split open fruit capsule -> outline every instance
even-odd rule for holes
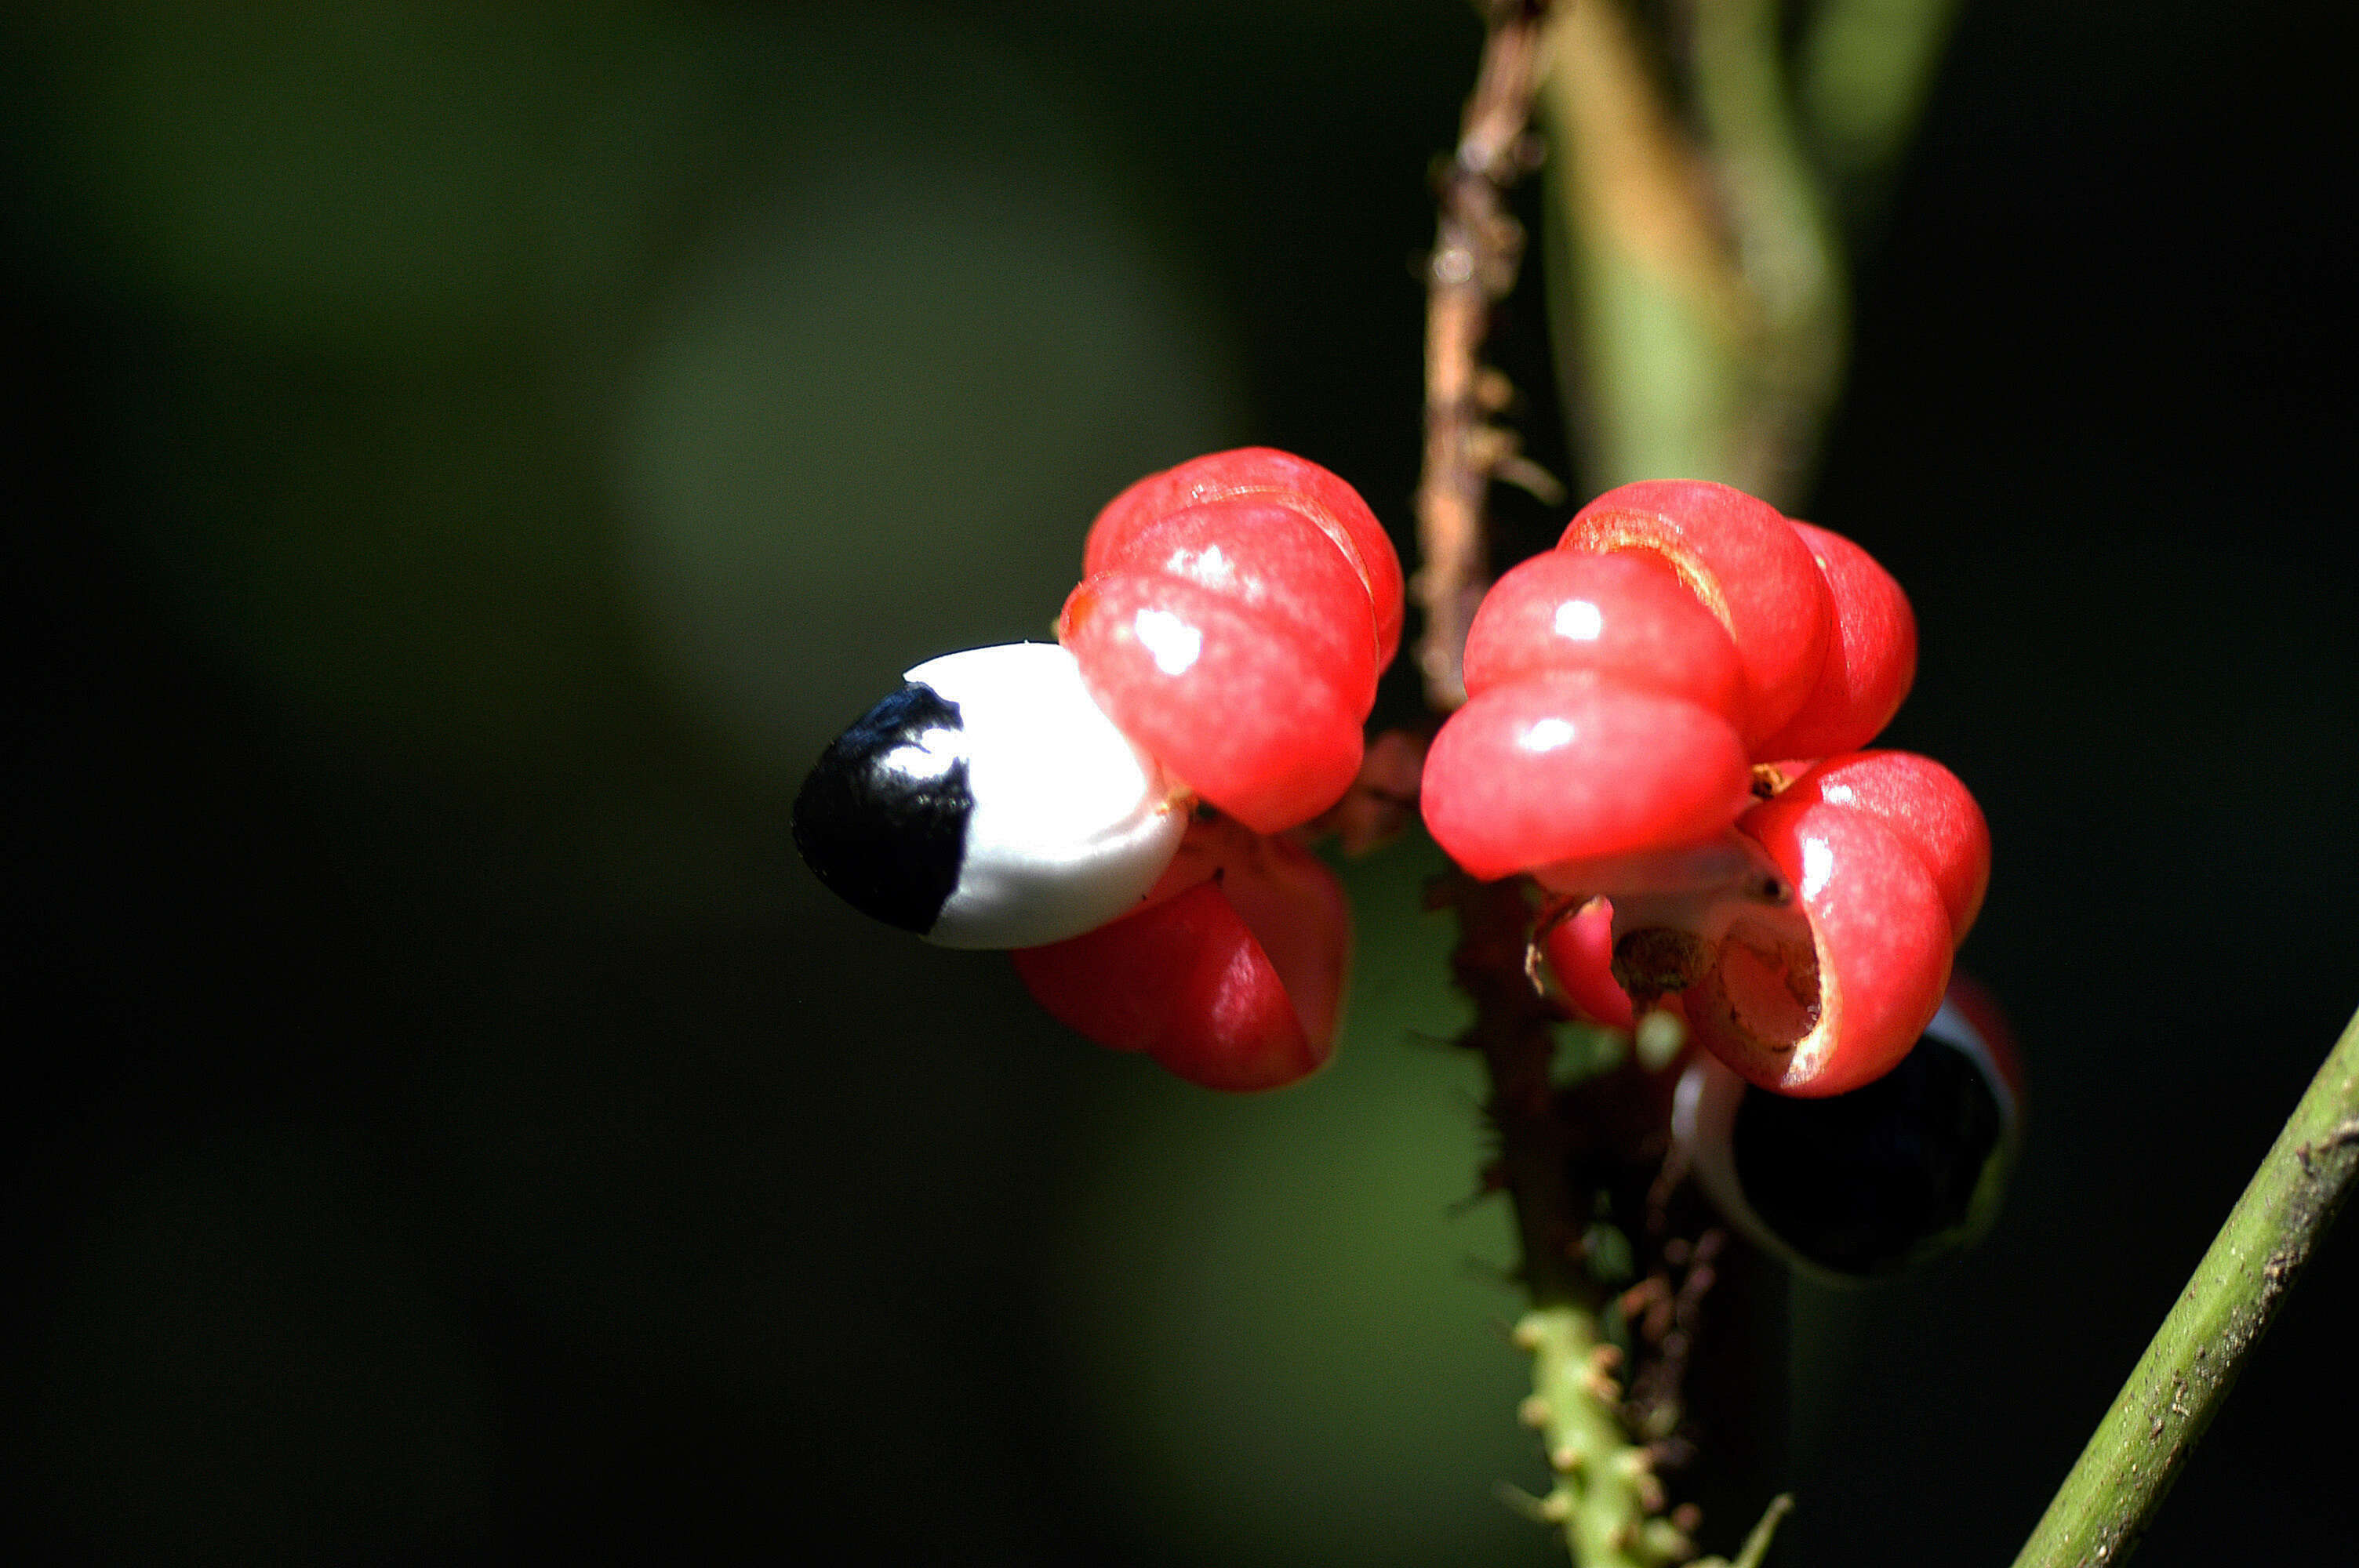
[[[1675,1098],[1674,1130],[1700,1184],[1728,1221],[1802,1271],[1828,1282],[1855,1282],[1887,1276],[1962,1249],[1985,1230],[1996,1213],[2019,1138],[2021,1083],[2004,1023],[1977,988],[1961,980],[1901,1064],[1875,1082],[1836,1097],[1806,1100],[1770,1093],[1746,1083],[1709,1055],[1700,1055],[1682,1076]]]
[[[1312,854],[1283,839],[1257,836],[1231,819],[1212,817],[1195,823],[1173,864],[1141,911],[1076,938],[1013,953],[1014,967],[1038,1002],[1073,1030],[1112,1049],[1143,1052],[1180,1078],[1217,1090],[1248,1092],[1279,1087],[1306,1078],[1330,1059],[1338,1029],[1350,962],[1351,927],[1347,901],[1337,880]]]
[[[1155,758],[1123,733],[1089,696],[1072,654],[1056,644],[1023,643],[965,650],[909,669],[902,685],[832,742],[801,788],[794,809],[793,836],[805,860],[827,887],[864,913],[949,947],[1018,947],[1059,941],[1098,927],[1136,908],[1172,860],[1190,821],[1188,792]]]

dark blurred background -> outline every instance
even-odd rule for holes
[[[835,905],[794,860],[785,814],[801,767],[905,665],[958,644],[1045,633],[1096,503],[1147,469],[1245,439],[1299,449],[1348,475],[1404,538],[1416,459],[1427,162],[1452,138],[1480,29],[1458,0],[1138,0],[1138,4],[237,7],[82,0],[0,20],[0,477],[7,520],[6,969],[18,1064],[1,1111],[0,1513],[11,1562],[512,1561],[786,1556],[831,1544],[866,1560],[1172,1563],[1543,1563],[1553,1548],[1490,1495],[1541,1468],[1517,1427],[1504,1217],[1472,1208],[1476,1075],[1427,1041],[1453,1028],[1439,928],[1410,914],[1426,857],[1405,848],[1353,869],[1364,940],[1352,1035],[1328,1076],[1267,1101],[1220,1101],[1061,1035],[992,956],[927,951]],[[1882,227],[1864,238],[1854,373],[1808,514],[1860,538],[1908,585],[1924,628],[1923,674],[1890,740],[1944,758],[1980,793],[1998,842],[1995,892],[1964,959],[2014,1010],[2033,1084],[2028,1157],[1998,1232],[1967,1261],[1874,1293],[1796,1295],[1793,1422],[1788,1564],[2006,1562],[2359,995],[2359,626],[2350,579],[2349,96],[2314,6],[1970,0]],[[2351,1560],[2359,1239],[2328,1244],[2144,1549],[2147,1564]],[[1527,290],[1500,327],[1536,452],[1561,465],[1539,299]]]

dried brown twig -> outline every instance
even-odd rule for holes
[[[1523,228],[1506,210],[1503,192],[1538,161],[1528,126],[1549,0],[1493,0],[1477,84],[1464,110],[1457,148],[1437,178],[1440,213],[1435,244],[1427,266],[1429,302],[1425,360],[1426,412],[1423,470],[1417,502],[1421,567],[1412,587],[1426,621],[1417,654],[1430,706],[1446,712],[1465,700],[1461,665],[1466,629],[1489,570],[1484,523],[1485,492],[1492,478],[1517,457],[1516,436],[1492,421],[1508,400],[1505,379],[1480,363],[1492,306],[1512,288],[1524,244]]]
[[[1553,1067],[1563,1010],[1531,979],[1532,890],[1521,878],[1483,885],[1457,873],[1439,880],[1428,896],[1459,919],[1452,979],[1473,1004],[1474,1020],[1458,1044],[1483,1055],[1490,1086],[1484,1111],[1497,1145],[1484,1184],[1512,1201],[1521,1252],[1517,1275],[1531,1302],[1515,1337],[1533,1357],[1534,1389],[1520,1413],[1540,1433],[1552,1483],[1544,1497],[1508,1489],[1516,1507],[1560,1530],[1577,1568],[1663,1568],[1694,1557],[1695,1508],[1671,1508],[1657,1468],[1681,1465],[1693,1448],[1682,1431],[1682,1384],[1719,1238],[1698,1246],[1651,1223],[1641,1238],[1619,1228],[1662,1206],[1641,1196],[1664,1184],[1669,1064],[1632,1062],[1581,1084],[1560,1084]],[[1462,656],[1466,630],[1490,573],[1484,516],[1489,483],[1499,478],[1538,488],[1551,483],[1519,456],[1516,434],[1495,420],[1511,400],[1506,378],[1480,362],[1494,305],[1510,292],[1522,259],[1524,230],[1506,208],[1504,190],[1539,161],[1529,124],[1548,0],[1492,0],[1480,71],[1453,156],[1438,175],[1439,233],[1429,265],[1424,468],[1418,500],[1421,567],[1413,584],[1426,623],[1418,653],[1428,704],[1439,714],[1463,703]],[[1649,1300],[1625,1351],[1608,1331],[1641,1239]]]

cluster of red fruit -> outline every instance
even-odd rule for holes
[[[1914,618],[1897,584],[1857,546],[1723,485],[1647,481],[1610,491],[1575,514],[1555,549],[1513,568],[1494,586],[1472,623],[1463,663],[1469,698],[1435,736],[1424,773],[1421,806],[1433,838],[1470,873],[1487,880],[1523,871],[1566,900],[1546,945],[1554,968],[1574,1000],[1605,1022],[1628,1023],[1630,1000],[1678,996],[1692,1038],[1754,1084],[1788,1095],[1837,1095],[1877,1078],[1908,1054],[1942,1001],[1953,952],[1978,912],[1990,869],[1987,828],[1970,794],[1939,763],[1906,752],[1861,751],[1889,720],[1914,678]]]
[[[1382,527],[1349,484],[1302,459],[1258,448],[1203,457],[1132,485],[1098,516],[1058,630],[1071,671],[1046,646],[978,651],[929,663],[829,750],[797,804],[797,839],[823,880],[861,907],[955,946],[1014,946],[1019,974],[1051,1013],[1105,1045],[1145,1052],[1184,1078],[1226,1090],[1273,1087],[1314,1072],[1332,1050],[1351,941],[1344,897],[1327,870],[1289,837],[1343,797],[1362,765],[1362,728],[1402,629],[1402,570]],[[1423,771],[1422,810],[1436,841],[1477,878],[1527,874],[1561,897],[1545,934],[1550,965],[1577,1009],[1626,1025],[1636,1003],[1682,1010],[1691,1036],[1751,1083],[1788,1095],[1834,1096],[1875,1079],[1908,1054],[1934,1016],[1988,876],[1988,834],[1970,795],[1939,764],[1900,752],[1859,752],[1889,719],[1914,676],[1914,618],[1892,579],[1856,546],[1722,485],[1658,481],[1612,491],[1574,516],[1557,549],[1503,576],[1474,618],[1463,665],[1470,699],[1435,736]],[[1082,799],[1059,737],[1073,723],[1110,725]],[[976,732],[984,712],[1007,715],[1020,743]],[[1009,695],[1000,671],[1041,686]]]
[[[1180,1076],[1215,1088],[1249,1091],[1298,1081],[1327,1061],[1338,1025],[1351,942],[1348,903],[1331,872],[1285,835],[1332,806],[1356,777],[1378,676],[1397,652],[1404,613],[1403,570],[1383,527],[1353,487],[1324,469],[1280,451],[1249,449],[1203,457],[1132,485],[1099,514],[1084,547],[1085,580],[1070,595],[1057,628],[1092,694],[1115,724],[1184,779],[1204,805],[1142,911],[1063,943],[1017,950],[1014,962],[1029,990],[1054,1016],[1103,1044],[1146,1053]]]

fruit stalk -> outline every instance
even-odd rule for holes
[[[1458,1043],[1484,1055],[1490,1088],[1484,1113],[1498,1141],[1497,1178],[1511,1201],[1520,1245],[1520,1277],[1533,1308],[1514,1331],[1516,1343],[1534,1357],[1534,1391],[1523,1408],[1526,1423],[1540,1431],[1557,1485],[1535,1505],[1536,1518],[1562,1529],[1572,1560],[1585,1568],[1636,1568],[1669,1560],[1643,1552],[1640,1536],[1648,1510],[1640,1506],[1637,1456],[1618,1415],[1620,1393],[1601,1350],[1604,1290],[1585,1277],[1580,1260],[1584,1216],[1568,1178],[1571,1131],[1559,1111],[1549,1067],[1554,1052],[1551,1011],[1523,972],[1531,911],[1522,878],[1484,884],[1453,874],[1440,891],[1457,914],[1461,935],[1451,960],[1457,987],[1474,1003],[1476,1020]]]
[[[2359,1174],[2359,1016],[2353,1017],[2015,1563],[2017,1568],[2068,1568],[2082,1563],[2113,1568],[2130,1554]]]
[[[1528,885],[1521,877],[1485,883],[1455,873],[1432,890],[1432,903],[1453,908],[1461,932],[1452,970],[1476,1017],[1458,1044],[1483,1054],[1489,1087],[1486,1115],[1499,1145],[1492,1176],[1513,1203],[1520,1244],[1520,1275],[1532,1306],[1516,1337],[1535,1357],[1535,1390],[1523,1413],[1544,1433],[1557,1483],[1546,1498],[1523,1500],[1535,1516],[1560,1529],[1572,1561],[1583,1568],[1646,1568],[1686,1560],[1693,1552],[1678,1525],[1662,1515],[1661,1484],[1624,1423],[1603,1329],[1608,1292],[1583,1270],[1583,1238],[1594,1194],[1576,1189],[1569,1165],[1573,1136],[1551,1084],[1554,1011],[1529,982],[1524,963],[1532,925]],[[1459,145],[1439,178],[1437,241],[1428,266],[1425,445],[1418,503],[1420,568],[1412,587],[1426,624],[1417,653],[1429,707],[1445,714],[1465,702],[1463,664],[1467,630],[1490,573],[1484,516],[1488,483],[1522,467],[1514,434],[1493,420],[1507,401],[1504,379],[1480,362],[1493,304],[1512,290],[1525,238],[1502,193],[1533,161],[1527,129],[1548,0],[1493,0],[1476,87],[1465,108]],[[1577,1478],[1558,1464],[1578,1454],[1590,1472]]]

